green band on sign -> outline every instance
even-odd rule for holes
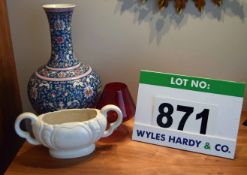
[[[181,89],[197,91],[225,95],[240,97],[244,96],[245,83],[233,82],[232,81],[216,80],[205,78],[193,77],[181,75],[165,73],[154,72],[150,71],[141,71],[140,79],[140,83],[154,85],[168,87]]]

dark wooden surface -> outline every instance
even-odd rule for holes
[[[247,175],[247,127],[242,125],[243,120],[247,118],[247,113],[244,113],[242,119],[238,136],[238,140],[236,152],[236,156],[234,160],[211,156],[185,151],[138,142],[131,140],[131,133],[133,125],[133,120],[131,120],[126,123],[112,136],[106,139],[98,141],[97,144],[96,151],[87,157],[68,160],[62,160],[51,158],[48,153],[48,149],[42,146],[35,146],[25,143],[8,169],[5,175],[43,175],[48,174],[71,175],[105,175],[130,175],[134,174],[139,175],[162,175],[167,174],[180,175],[184,174],[193,175],[203,174],[204,175],[234,175]]]
[[[8,17],[7,13],[6,0],[0,0],[0,174],[1,174],[13,158],[19,147],[21,143],[20,138],[16,136],[13,126],[15,119],[22,111],[20,98],[18,84],[17,80],[15,63],[14,59],[12,46],[10,34]]]

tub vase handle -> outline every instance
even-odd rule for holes
[[[33,125],[37,120],[38,119],[36,115],[32,113],[27,113],[29,112],[25,113],[24,113],[18,116],[15,122],[15,130],[18,135],[23,138],[24,138],[30,143],[34,145],[38,145],[41,143],[39,142],[31,136],[29,132],[23,131],[20,126],[20,125],[22,121],[22,120],[26,119],[30,119],[31,121],[31,125]]]
[[[123,115],[121,111],[117,106],[113,105],[108,105],[104,106],[101,110],[101,112],[106,119],[108,115],[106,114],[110,111],[115,111],[118,115],[117,120],[115,122],[111,123],[109,129],[105,130],[102,137],[106,137],[112,134],[115,129],[122,123],[123,119]]]

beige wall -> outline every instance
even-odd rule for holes
[[[121,81],[127,83],[135,100],[138,86],[139,70],[144,69],[190,75],[237,81],[247,81],[247,24],[246,20],[247,12],[247,1],[233,0],[224,0],[224,5],[219,9],[208,2],[203,14],[197,12],[192,3],[190,3],[185,11],[182,15],[175,14],[174,9],[170,6],[167,11],[160,13],[154,13],[155,9],[152,4],[153,1],[143,6],[138,5],[134,0],[74,0],[69,2],[77,4],[73,18],[73,42],[76,55],[85,63],[91,64],[101,76],[104,83],[115,81]],[[26,111],[31,111],[31,107],[27,98],[26,87],[29,77],[41,64],[45,64],[48,60],[50,52],[50,45],[47,19],[41,5],[46,3],[63,2],[67,1],[54,1],[12,0],[8,0],[8,5],[12,37],[17,68],[24,109]]]

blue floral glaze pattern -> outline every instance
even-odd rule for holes
[[[71,21],[73,8],[55,9],[47,9],[45,8],[50,26],[51,40],[52,50],[50,59],[47,65],[41,66],[37,71],[32,74],[28,84],[28,93],[29,99],[35,111],[39,114],[64,109],[79,108],[94,107],[98,96],[101,91],[101,81],[99,75],[88,65],[82,64],[74,57],[72,45],[71,28]]]
[[[74,66],[78,64],[80,62],[74,57],[73,50],[72,42],[71,29],[71,25],[72,13],[73,13],[72,9],[68,9],[67,11],[62,12],[46,11],[49,23],[51,36],[51,46],[52,48],[51,57],[49,61],[47,66],[52,67],[56,67],[61,68]]]

